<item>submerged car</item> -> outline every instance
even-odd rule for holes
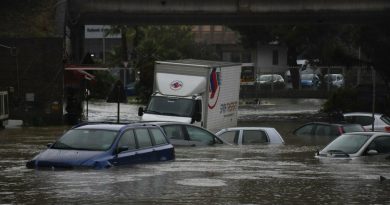
[[[200,146],[215,145],[224,144],[224,141],[217,136],[205,129],[197,126],[185,123],[177,122],[153,122],[163,128],[164,132],[174,146]]]
[[[316,144],[321,143],[327,143],[331,141],[337,137],[345,133],[356,132],[364,132],[365,130],[361,125],[357,124],[340,123],[340,124],[335,123],[317,122],[309,122],[311,123],[307,123],[296,129],[293,132],[294,135],[302,138],[307,140],[314,141]]]
[[[330,143],[323,149],[316,154],[316,158],[347,158],[349,159],[357,157],[368,156],[377,156],[382,158],[386,158],[390,157],[390,133],[374,132],[359,132],[355,133],[350,133],[344,134],[340,136]]]
[[[372,113],[362,112],[355,112],[353,113],[345,113],[344,116],[344,120],[350,123],[354,123],[361,124],[366,130],[373,131],[390,132],[390,117],[386,115],[378,113],[374,113],[374,118]],[[374,126],[374,131],[372,128],[373,124]]]
[[[223,129],[216,133],[216,135],[225,141],[231,144],[241,145],[260,144],[266,144],[264,143],[273,144],[283,144],[284,142],[283,138],[275,128],[267,127],[234,127],[232,128],[227,128]]]
[[[66,168],[87,167],[99,169],[102,168],[108,168],[112,166],[136,164],[137,163],[165,161],[174,159],[175,155],[173,145],[169,141],[160,127],[152,124],[116,124],[99,123],[93,124],[78,125],[68,131],[54,143],[48,145],[48,149],[39,154],[26,163],[27,168]]]

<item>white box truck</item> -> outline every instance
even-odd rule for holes
[[[168,61],[158,61],[155,63],[154,84],[154,91],[146,108],[140,108],[138,113],[142,121],[175,121],[196,124],[209,130],[214,132],[224,128],[237,126],[237,115],[239,99],[241,64],[228,62],[207,61],[203,60],[185,59],[186,60]]]

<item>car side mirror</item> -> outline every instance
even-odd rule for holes
[[[53,144],[54,143],[49,143],[45,146],[48,148],[50,148]]]
[[[144,110],[142,107],[139,107],[138,112],[138,116],[143,116]]]
[[[368,150],[367,153],[367,155],[375,155],[379,154],[377,150],[375,150],[371,149],[373,150]]]

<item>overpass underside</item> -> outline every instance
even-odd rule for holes
[[[85,24],[122,24],[133,25],[156,24],[213,24],[236,25],[282,24],[311,23],[388,23],[390,20],[390,1],[386,0],[329,0],[325,1],[321,0],[270,0],[68,0],[68,5],[71,22]]]

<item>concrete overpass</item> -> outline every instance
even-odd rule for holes
[[[250,25],[284,23],[386,23],[390,21],[390,0],[68,0],[68,9],[71,22],[85,24],[125,24],[132,25],[155,24],[201,24]]]
[[[274,24],[300,24],[343,23],[348,24],[373,23],[390,24],[390,0],[57,0],[57,23],[60,36],[63,32],[65,22],[71,31],[72,51],[75,63],[79,63],[82,56],[82,48],[84,37],[84,25],[100,24],[113,25],[119,24],[134,25],[168,25],[173,24],[192,25],[211,24],[228,25],[251,25]]]

